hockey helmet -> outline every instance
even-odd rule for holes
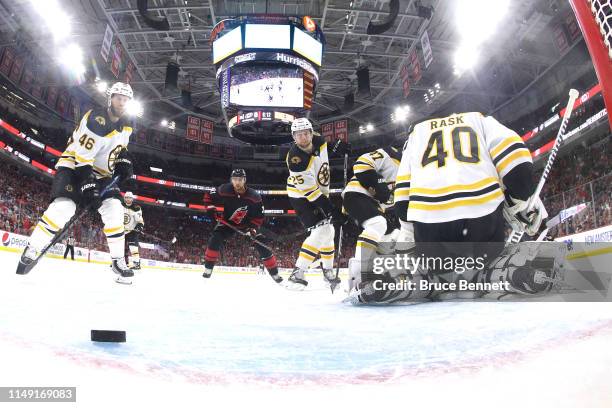
[[[135,198],[135,196],[131,191],[127,191],[124,195],[124,198],[128,198],[133,199]]]
[[[313,127],[312,124],[308,118],[297,118],[292,122],[291,129],[291,133],[293,134],[298,131],[304,130],[308,130],[313,131]]]
[[[133,100],[133,91],[130,85],[122,82],[116,82],[107,90],[108,100],[107,102],[109,107],[111,104],[111,99],[114,94],[124,95]]]
[[[244,169],[239,168],[237,169],[232,170],[231,177],[232,178],[237,177],[241,177],[246,178],[246,173]]]

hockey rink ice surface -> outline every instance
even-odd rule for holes
[[[14,275],[18,254],[0,251],[0,386],[77,386],[77,403],[56,403],[52,406],[177,407],[273,406],[294,407],[362,406],[375,407],[455,406],[490,407],[612,407],[612,305],[608,303],[439,302],[413,306],[359,307],[343,304],[344,289],[332,296],[319,277],[309,277],[312,289],[294,293],[276,285],[268,276],[216,274],[206,281],[199,273],[145,269],[136,275],[133,286],[118,285],[108,267],[46,258],[27,276]],[[89,339],[91,329],[127,330],[127,344],[92,343]]]

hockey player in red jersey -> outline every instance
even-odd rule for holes
[[[224,222],[239,230],[243,230],[253,238],[257,237],[257,230],[264,222],[262,198],[256,191],[246,185],[246,173],[244,169],[234,169],[231,174],[231,182],[219,186],[216,193],[213,197],[207,196],[204,201],[208,205],[207,212],[215,216],[218,221],[209,240],[205,253],[205,270],[203,277],[210,278],[214,267],[219,258],[224,242],[236,233],[232,228],[224,224]],[[281,283],[283,279],[278,272],[276,258],[269,249],[255,242],[255,247],[264,266],[275,282]],[[223,213],[217,214],[214,203],[223,207]]]

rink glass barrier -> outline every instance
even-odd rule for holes
[[[559,214],[562,210],[567,209],[580,204],[585,204],[586,208],[576,215],[565,220],[555,227],[549,229],[549,235],[556,237],[560,237],[587,231],[612,224],[611,196],[612,174],[604,176],[557,194],[545,196],[542,200],[549,214],[549,219]]]

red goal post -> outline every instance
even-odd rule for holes
[[[612,0],[569,0],[573,9],[584,37],[596,71],[599,81],[602,86],[602,90],[608,115],[608,120],[612,130],[612,122],[611,118],[612,106]]]

